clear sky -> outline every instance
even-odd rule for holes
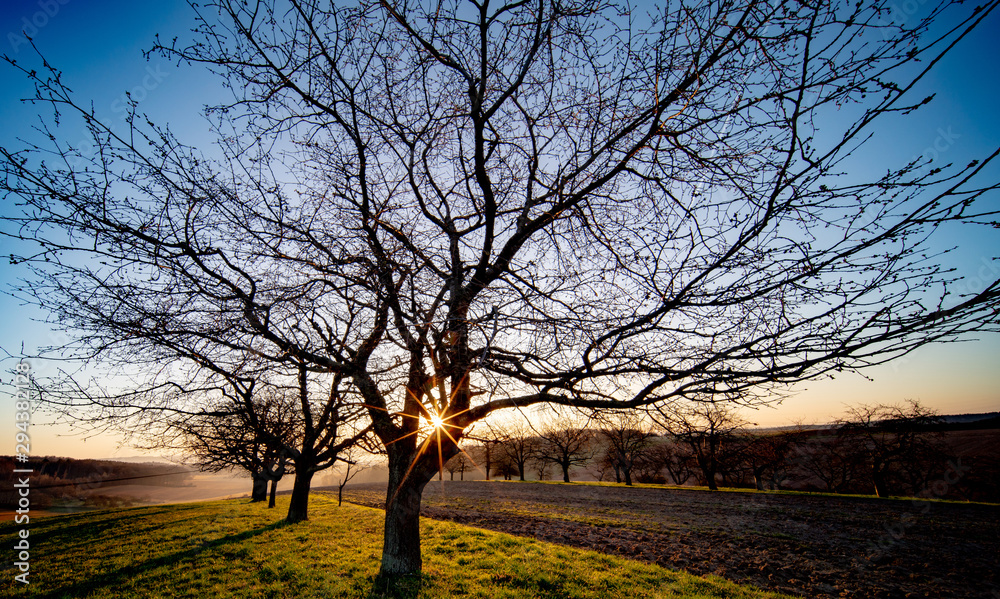
[[[180,139],[191,145],[210,142],[200,108],[226,97],[213,76],[195,67],[178,66],[156,56],[146,60],[142,55],[158,32],[164,41],[177,36],[188,40],[194,17],[187,3],[175,1],[139,2],[132,0],[4,0],[0,20],[1,52],[36,67],[39,59],[18,34],[26,28],[48,61],[64,72],[64,78],[79,97],[91,100],[99,116],[121,123],[123,94],[128,89],[144,111],[161,124],[169,124]],[[851,374],[798,386],[782,405],[746,414],[748,419],[766,426],[805,422],[827,422],[841,415],[845,405],[869,402],[895,402],[913,398],[944,413],[1000,411],[1000,338],[996,337],[923,349],[901,361],[865,372],[869,379]],[[889,127],[875,139],[862,161],[877,166],[890,159],[904,160],[933,151],[943,160],[962,163],[990,152],[1000,145],[1000,116],[995,99],[1000,96],[1000,15],[994,15],[940,67],[913,97],[937,94],[935,101],[915,117]],[[962,231],[947,238],[944,243],[958,248],[945,259],[965,276],[969,290],[1000,274],[1000,264],[989,261],[1000,245],[997,231]],[[35,322],[44,316],[0,294],[0,314],[4,318],[0,347],[17,353],[23,343],[27,353],[58,340],[63,332]],[[36,109],[18,101],[32,94],[31,87],[18,72],[5,65],[0,66],[0,142],[11,147],[18,136],[30,135]],[[34,423],[32,454],[83,457],[123,456],[138,453],[130,448],[115,449],[118,439],[56,436],[64,429],[40,428],[41,416]],[[4,261],[0,266],[0,284],[5,286],[23,274]],[[0,422],[13,423],[13,401],[7,396],[0,397]],[[83,132],[66,131],[67,141],[84,140]],[[52,364],[35,364],[36,369],[54,368]],[[2,364],[4,371],[14,364],[8,361]],[[0,256],[11,252],[0,246]]]

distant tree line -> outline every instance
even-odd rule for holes
[[[478,471],[480,477],[529,480],[588,478],[625,484],[639,483],[786,490],[1000,502],[1000,452],[996,443],[1000,430],[995,418],[976,427],[950,424],[915,401],[903,405],[878,405],[851,407],[842,419],[828,427],[754,430],[728,406],[708,403],[643,419],[635,413],[588,418],[561,417],[530,426],[524,423],[486,430],[444,466],[451,480],[464,480],[467,472]]]

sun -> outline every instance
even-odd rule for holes
[[[444,420],[440,416],[435,414],[430,416],[430,423],[434,428],[439,429],[444,426]]]

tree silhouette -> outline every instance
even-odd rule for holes
[[[530,425],[525,419],[521,418],[504,424],[500,432],[500,441],[498,449],[505,459],[513,468],[521,481],[525,480],[527,469],[527,464],[531,461],[537,450],[538,441],[535,434]]]
[[[569,412],[551,417],[537,428],[538,440],[535,452],[535,459],[553,464],[561,469],[563,482],[569,483],[572,469],[586,464],[593,458],[595,451],[596,432],[590,428],[590,422]]]
[[[647,456],[651,440],[654,435],[647,422],[643,419],[641,414],[633,413],[616,413],[599,416],[598,428],[599,434],[606,444],[606,454],[616,475],[616,482],[622,482],[623,477],[626,485],[632,486],[632,472]]]
[[[445,464],[445,469],[450,473],[450,480],[454,480],[454,476],[456,472],[460,472],[460,480],[464,482],[464,474],[469,468],[469,463],[464,453],[459,453],[454,456]]]
[[[72,97],[56,70],[18,66],[62,118],[81,118],[93,137],[89,152],[65,145],[53,125],[39,145],[3,150],[3,188],[24,210],[6,219],[5,235],[37,244],[12,258],[34,270],[19,294],[75,329],[82,354],[107,360],[144,334],[181,329],[225,356],[230,351],[330,378],[337,393],[364,408],[389,463],[382,578],[420,571],[419,512],[423,487],[454,454],[465,429],[499,410],[545,403],[597,410],[624,410],[706,397],[767,401],[781,385],[886,362],[926,344],[998,329],[998,280],[973,293],[959,293],[931,244],[941,225],[994,225],[996,211],[985,204],[998,187],[987,169],[998,152],[959,168],[887,163],[877,177],[843,176],[847,159],[886,116],[911,112],[926,100],[911,97],[914,86],[949,48],[997,8],[995,0],[972,10],[944,1],[904,24],[886,22],[890,3],[676,2],[643,13],[631,6],[577,1],[439,4],[382,1],[342,7],[304,0],[245,2],[218,1],[202,12],[194,44],[162,44],[156,50],[181,62],[204,65],[224,78],[236,97],[213,111],[222,155],[205,157],[132,113],[127,132],[115,132]]]
[[[856,454],[860,454],[869,473],[871,482],[877,496],[888,497],[891,491],[890,482],[894,470],[924,460],[929,455],[944,458],[944,452],[931,426],[939,423],[940,419],[935,411],[925,408],[917,401],[911,400],[906,406],[882,404],[851,406],[839,425],[839,432],[857,446]]]
[[[679,408],[660,409],[660,414],[653,416],[654,420],[679,444],[683,445],[691,453],[701,471],[706,485],[712,490],[718,490],[717,476],[736,464],[739,452],[737,437],[749,423],[738,416],[732,406],[724,403],[712,403],[708,402]]]
[[[215,472],[236,468],[250,472],[252,483],[251,501],[269,500],[269,509],[275,506],[276,487],[281,478],[291,470],[285,445],[292,443],[294,421],[278,397],[269,401],[255,400],[252,412],[235,402],[221,415],[202,414],[172,422],[172,432],[179,435],[179,447],[195,459],[196,465],[204,471]],[[160,437],[157,448],[171,445],[171,437]]]

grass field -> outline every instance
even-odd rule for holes
[[[772,598],[785,597],[711,577],[703,578],[617,557],[424,518],[422,527],[424,576],[409,582],[406,588],[380,589],[375,582],[380,557],[382,512],[346,504],[341,507],[325,496],[313,495],[309,522],[284,526],[282,501],[275,510],[238,500],[147,507],[33,519],[30,525],[30,586],[14,581],[14,544],[19,526],[9,522],[0,525],[6,567],[0,595],[12,597],[78,598],[115,597],[307,597],[520,598],[539,597],[564,598]]]

